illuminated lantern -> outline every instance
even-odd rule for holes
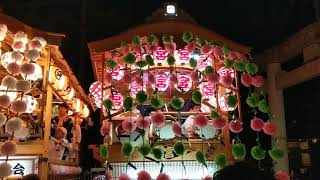
[[[67,87],[68,83],[67,76],[63,75],[61,70],[58,68],[54,66],[51,66],[50,69],[49,77],[49,81],[53,83],[53,85],[57,90],[61,90]]]
[[[74,97],[75,93],[73,88],[71,86],[69,82],[65,89],[62,90],[61,94],[63,98],[69,101],[70,100]]]
[[[123,96],[119,93],[115,93],[117,92],[113,93],[113,95],[109,95],[107,98],[111,100],[113,103],[113,110],[120,110],[118,109],[122,108],[123,104]]]
[[[234,70],[231,68],[228,69],[224,67],[222,67],[216,72],[221,76],[227,76],[229,74],[233,79],[234,77]]]
[[[180,91],[184,92],[189,91],[192,87],[192,81],[190,76],[190,72],[189,74],[185,73],[179,73],[177,76],[178,82],[179,83],[175,84],[175,88]]]
[[[180,49],[176,51],[175,50],[175,54],[174,56],[177,61],[177,63],[183,65],[183,64],[187,64],[190,58],[190,55],[186,49]]]
[[[25,44],[21,41],[17,41],[12,44],[12,48],[15,52],[16,51],[24,52],[26,48]]]
[[[159,46],[154,54],[155,59],[156,63],[161,64],[164,62],[168,54],[163,48],[160,47]]]
[[[155,84],[152,84],[152,86],[155,90],[157,87],[158,91],[165,91],[169,86],[170,82],[170,78],[167,72],[160,72],[155,74],[156,82]]]
[[[143,89],[141,84],[140,83],[136,83],[136,81],[133,81],[129,86],[129,87],[131,91],[130,92],[130,96],[135,97],[135,96],[139,91]]]
[[[14,42],[21,41],[25,44],[27,44],[28,41],[27,34],[21,31],[18,31],[14,36]]]
[[[100,108],[101,106],[102,90],[102,83],[98,81],[95,82],[90,85],[89,91],[92,96],[97,107]]]
[[[90,111],[86,104],[84,104],[83,107],[82,112],[82,116],[83,118],[87,118],[90,114]]]
[[[197,62],[197,69],[202,72],[203,70],[204,72],[205,67],[213,65],[212,64],[212,60],[211,58],[206,56],[207,55],[201,55],[199,60]]]
[[[26,76],[26,74],[21,74],[24,79],[26,80],[30,80],[35,81],[42,78],[43,76],[42,70],[41,66],[35,63],[30,63],[34,65],[35,69],[34,73],[30,75]],[[50,73],[49,75],[49,81],[50,79]]]
[[[0,41],[3,41],[5,39],[7,31],[8,30],[6,25],[4,24],[0,24]]]
[[[118,65],[113,69],[113,73],[111,69],[107,69],[106,71],[110,73],[112,73],[112,78],[115,80],[120,80],[122,79],[124,75],[124,71],[120,69],[124,68],[120,65]]]
[[[1,64],[6,70],[8,65],[9,64],[15,62],[12,58],[12,56],[11,58],[12,52],[8,52],[4,53],[1,57]],[[22,61],[17,61],[16,63],[20,65],[22,64]]]
[[[74,98],[74,100],[72,104],[72,108],[78,113],[81,112],[82,106],[82,101],[80,99],[76,98]]]
[[[200,91],[203,96],[205,99],[209,99],[210,97],[215,96],[215,86],[210,84],[207,82],[202,82],[199,86]]]
[[[25,113],[32,113],[36,108],[38,103],[36,99],[33,97],[28,95],[24,95],[22,100],[26,102],[27,104],[27,111],[26,109]]]
[[[11,102],[15,100],[17,97],[17,92],[13,92],[9,91],[6,93],[7,87],[0,85],[0,91],[1,89],[0,94],[1,95],[6,95],[4,94],[8,95]],[[14,88],[13,90],[15,90]]]

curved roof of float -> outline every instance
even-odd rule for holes
[[[226,45],[233,50],[246,54],[251,51],[251,47],[245,46],[226,38],[199,25],[183,10],[180,10],[178,16],[172,18],[164,16],[163,9],[159,9],[146,19],[146,23],[132,28],[120,33],[119,34],[105,39],[87,43],[90,51],[91,58],[96,80],[101,80],[103,68],[102,67],[104,61],[106,57],[105,52],[112,50],[119,47],[122,42],[131,42],[132,38],[137,35],[141,37],[151,34],[159,35],[160,34],[168,34],[177,36],[181,37],[184,31],[191,31],[194,35],[199,36],[205,39],[211,39],[215,41],[218,45]]]
[[[81,86],[69,65],[67,61],[63,56],[59,48],[59,46],[61,46],[62,41],[65,36],[64,34],[50,32],[46,32],[29,26],[14,18],[1,13],[0,14],[0,24],[5,24],[8,28],[8,32],[7,37],[4,41],[10,45],[13,41],[13,37],[16,32],[21,31],[25,32],[28,36],[28,38],[32,38],[38,36],[43,37],[47,42],[50,47],[50,56],[54,61],[54,62],[61,70],[66,76],[68,76],[71,82],[72,86],[75,90],[77,94],[77,96],[81,99],[88,105],[90,104],[90,103],[85,93],[85,92]]]

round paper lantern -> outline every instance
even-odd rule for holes
[[[0,150],[1,155],[6,156],[14,156],[16,153],[17,149],[16,144],[15,142],[11,140],[8,140],[6,141],[1,145]]]
[[[27,104],[26,101],[22,100],[15,100],[17,101],[13,101],[11,104],[11,109],[15,112],[19,113],[23,113],[26,112],[27,108]]]
[[[203,128],[207,126],[208,122],[208,118],[206,116],[202,115],[197,115],[194,119],[194,126],[196,126],[198,128]]]
[[[2,79],[2,83],[1,85],[6,87],[8,89],[15,89],[16,87],[17,79],[15,77],[11,76],[6,76]]]
[[[15,61],[11,58],[12,52],[5,52],[1,57],[1,65],[5,68],[7,69],[8,64],[15,62]],[[20,65],[21,65],[21,62],[16,62],[17,63]]]
[[[251,120],[250,125],[251,129],[253,129],[255,131],[261,131],[263,129],[264,125],[264,121],[262,119],[258,118],[255,118]]]
[[[34,68],[35,68],[33,73],[32,74],[28,74],[26,77],[26,73],[22,73],[21,76],[22,74],[23,79],[28,80],[36,81],[37,80],[42,78],[43,76],[43,74],[41,66],[35,63],[31,63],[29,64],[33,64]]]
[[[41,48],[45,47],[47,43],[47,41],[42,37],[34,37],[32,40],[32,41],[36,41],[40,42],[41,46]]]
[[[8,73],[9,73],[14,76],[18,75],[19,73],[20,75],[20,65],[18,63],[14,62],[11,62],[13,63],[10,63],[7,65],[7,69]]]
[[[4,113],[0,113],[0,127],[1,127],[5,124],[7,120],[7,117]]]
[[[8,30],[6,25],[4,24],[0,24],[0,41],[3,41],[5,39],[7,31]]]
[[[36,99],[37,98],[32,97],[34,96],[24,95],[23,97],[23,101],[25,101],[27,105],[27,109],[26,109],[25,113],[32,113],[36,108],[38,103]]]
[[[241,121],[237,120],[232,120],[229,124],[229,128],[231,132],[235,133],[239,133],[243,130],[242,123]]]
[[[265,122],[263,128],[264,133],[268,135],[274,135],[275,131],[276,131],[276,127],[270,122]]]
[[[133,121],[131,121],[127,119],[122,122],[122,126],[123,130],[127,132],[131,132],[135,131],[136,127],[137,127],[135,122]]]
[[[25,44],[26,44],[28,40],[27,35],[27,34],[22,31],[18,31],[14,36],[14,42],[21,41]]]
[[[7,107],[10,105],[10,97],[8,95],[4,94],[5,95],[0,95],[0,107],[6,108]]]
[[[6,132],[11,133],[15,131],[17,131],[21,129],[23,122],[20,118],[16,117],[12,117],[14,118],[9,119],[6,124],[5,127]]]
[[[136,175],[138,175],[137,180],[151,180],[152,179],[150,175],[147,171],[141,171]]]
[[[24,52],[26,48],[26,44],[25,44],[21,41],[17,41],[11,44],[13,45],[11,46],[14,51]]]
[[[163,173],[161,173],[157,176],[156,180],[170,180],[170,178],[167,174]]]
[[[11,54],[11,59],[15,62],[21,62],[23,60],[24,56],[18,51],[13,51]]]
[[[40,58],[40,52],[38,50],[34,49],[30,50],[29,50],[25,52],[25,57],[28,61],[35,62]]]
[[[0,177],[3,177],[1,178],[9,176],[12,174],[12,170],[11,170],[12,168],[10,164],[6,162],[2,162],[1,164],[0,162]]]
[[[14,132],[14,137],[22,139],[24,139],[30,136],[30,129],[26,127],[22,126],[24,127],[21,127],[21,129]]]
[[[21,91],[25,94],[29,93],[31,90],[31,82],[28,80],[19,80],[16,84],[16,89],[17,91]]]
[[[40,42],[41,41],[35,40],[34,40],[30,41],[30,43],[28,45],[29,50],[32,50],[41,51],[42,45]]]
[[[35,71],[35,67],[33,63],[25,63],[27,64],[23,64],[21,67],[21,73],[23,74],[30,75],[34,73]]]

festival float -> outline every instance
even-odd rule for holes
[[[104,144],[95,149],[96,157],[106,168],[106,172],[103,176],[107,179],[116,178],[123,180],[133,178],[144,180],[153,179],[198,179],[202,178],[211,179],[215,171],[234,161],[239,161],[249,157],[259,162],[269,156],[275,161],[283,158],[284,152],[275,145],[272,149],[267,149],[259,139],[260,134],[273,135],[277,129],[270,120],[272,118],[267,101],[265,92],[263,91],[264,77],[259,74],[259,69],[250,56],[250,48],[231,41],[198,25],[183,11],[173,18],[157,18],[164,13],[158,10],[153,17],[147,19],[147,23],[106,39],[94,42],[88,44],[90,52],[96,80],[90,87],[90,100],[101,113],[101,127],[100,132],[104,139]],[[256,146],[247,150],[243,139],[239,138],[245,123],[250,123],[251,131],[256,134]],[[244,121],[243,105],[250,109],[250,120]],[[241,94],[240,90],[246,88],[247,94]]]
[[[49,179],[73,177],[77,177],[80,172],[77,162],[64,161],[50,155],[50,145],[55,139],[50,136],[51,119],[55,112],[53,110],[56,105],[63,102],[70,106],[70,114],[75,113],[77,118],[84,118],[88,117],[90,112],[88,106],[89,102],[85,94],[60,51],[59,48],[64,35],[55,33],[44,32],[30,27],[13,18],[0,14],[0,24],[1,62],[0,73],[1,77],[0,102],[1,139],[0,150],[0,177],[6,179],[17,179],[24,175],[31,174],[39,174],[42,179]]]

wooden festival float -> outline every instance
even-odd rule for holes
[[[59,48],[64,35],[55,33],[44,32],[30,27],[13,18],[0,14],[1,65],[0,75],[2,80],[0,88],[0,103],[1,111],[0,115],[1,127],[1,146],[0,150],[1,154],[0,174],[0,178],[16,179],[24,175],[32,173],[39,174],[41,179],[50,179],[76,177],[81,171],[76,162],[64,161],[49,155],[49,146],[56,139],[50,136],[51,118],[55,113],[56,105],[63,102],[70,106],[70,113],[76,113],[76,118],[84,118],[88,117],[90,112],[87,106],[88,102],[85,94],[60,51]]]
[[[231,41],[200,26],[182,10],[179,15],[169,18],[163,16],[163,11],[159,10],[154,13],[152,17],[148,18],[146,24],[130,29],[115,36],[88,44],[90,52],[96,80],[90,87],[91,99],[101,111],[101,133],[104,138],[104,143],[96,151],[96,156],[107,168],[106,176],[118,177],[124,179],[137,177],[150,179],[150,175],[154,178],[167,174],[174,179],[190,178],[195,179],[206,176],[212,176],[214,171],[224,166],[229,161],[244,159],[246,155],[245,147],[236,134],[241,133],[243,123],[241,106],[242,98],[255,113],[251,121],[251,128],[257,132],[262,131],[267,134],[272,135],[275,129],[268,119],[263,120],[256,116],[258,111],[269,115],[268,105],[261,87],[264,80],[262,76],[258,75],[258,67],[251,61],[250,48]],[[264,160],[266,151],[258,140],[257,145],[250,151],[255,160]],[[247,86],[250,90],[249,97],[240,97],[239,86]],[[273,155],[273,150],[280,155],[284,152],[276,148],[268,152]],[[230,132],[235,134],[233,144],[230,137]],[[278,156],[273,159],[281,158]]]

